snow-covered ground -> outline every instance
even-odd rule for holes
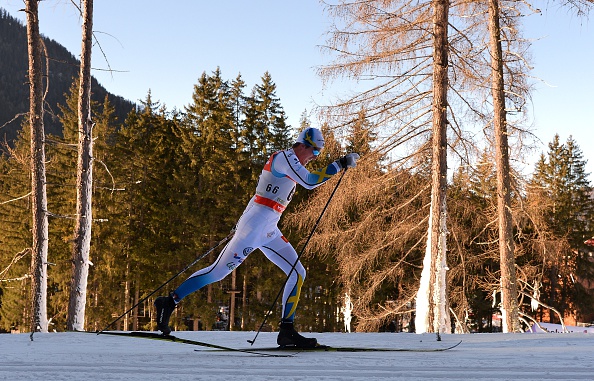
[[[328,352],[302,352],[288,358],[261,357],[237,352],[226,352],[177,343],[135,338],[72,332],[68,333],[36,333],[31,342],[29,334],[0,334],[0,380],[144,380],[246,380],[250,381],[277,380],[492,380],[594,380],[594,335],[585,333],[493,334],[442,335],[442,341],[437,342],[434,334],[352,333],[313,333],[320,343],[341,346],[368,346],[402,348],[423,348],[442,347],[463,340],[461,345],[446,352],[364,352],[360,353]],[[174,332],[175,336],[240,348],[251,348],[246,340],[254,338],[254,332],[203,332]],[[253,348],[275,346],[276,333],[261,333]]]

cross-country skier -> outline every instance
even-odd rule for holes
[[[291,200],[297,183],[307,189],[312,189],[320,185],[342,169],[356,166],[359,155],[351,152],[322,169],[310,172],[304,166],[318,156],[324,145],[324,138],[317,128],[307,128],[301,132],[292,148],[274,153],[267,161],[260,176],[255,193],[236,225],[234,235],[213,264],[194,273],[168,296],[158,297],[155,301],[157,312],[157,327],[165,336],[170,333],[169,321],[172,311],[183,298],[211,283],[222,280],[243,262],[253,250],[260,249],[264,255],[287,274],[291,274],[285,286],[282,300],[283,304],[282,318],[277,343],[281,346],[292,346],[304,348],[314,347],[318,344],[316,339],[303,337],[294,328],[295,313],[306,272],[294,248],[282,234],[277,226],[280,217]]]

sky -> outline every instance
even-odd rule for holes
[[[150,89],[152,98],[170,109],[181,109],[190,104],[194,86],[203,72],[210,74],[219,67],[224,79],[233,80],[241,73],[248,93],[261,79],[265,72],[269,72],[277,87],[277,94],[292,126],[297,127],[303,111],[310,113],[316,104],[329,105],[336,95],[350,90],[338,81],[326,89],[316,73],[316,67],[330,63],[333,58],[320,50],[320,45],[324,44],[330,21],[318,0],[282,1],[275,0],[225,1],[185,0],[167,1],[146,0],[142,1],[100,0],[94,2],[94,31],[99,42],[93,49],[93,74],[108,91],[135,102],[145,99]],[[540,1],[542,14],[525,17],[524,36],[532,41],[533,72],[535,87],[529,112],[532,120],[530,127],[537,139],[533,150],[525,161],[528,171],[532,171],[534,163],[557,132],[564,143],[571,134],[581,148],[588,163],[586,169],[594,175],[594,152],[588,144],[594,140],[594,122],[592,117],[594,78],[594,27],[591,20],[578,17],[548,1]],[[42,34],[62,44],[75,56],[80,56],[81,34],[80,20],[70,0],[45,0],[40,3],[40,29]],[[1,0],[0,5],[14,17],[25,21],[23,0]],[[316,118],[311,116],[312,123],[316,126]],[[109,67],[116,72],[106,72]]]
[[[525,36],[532,38],[533,77],[540,79],[535,82],[535,90],[532,96],[531,116],[533,120],[533,131],[541,141],[535,152],[536,156],[542,152],[548,152],[548,143],[553,140],[555,134],[559,134],[562,143],[570,136],[574,137],[584,154],[584,158],[588,160],[587,171],[591,173],[590,180],[594,181],[594,152],[591,145],[594,141],[594,119],[591,114],[594,107],[594,98],[592,91],[594,84],[594,10],[590,16],[590,20],[572,15],[566,10],[554,7],[546,8],[542,7],[542,14],[528,17],[525,28]]]
[[[176,343],[128,337],[101,335],[90,333],[63,332],[59,333],[35,333],[31,342],[29,334],[0,334],[0,380],[20,381],[43,380],[111,381],[228,380],[255,381],[297,380],[352,381],[424,380],[455,381],[465,380],[502,381],[591,380],[594,373],[594,347],[592,333],[541,333],[441,335],[443,341],[437,342],[435,334],[387,333],[310,333],[322,343],[331,345],[400,348],[434,348],[445,347],[463,340],[456,348],[443,352],[365,352],[359,353],[329,352],[297,353],[287,358],[262,357],[244,353],[226,352]],[[253,338],[254,332],[188,331],[174,333],[180,337],[239,348],[249,348],[246,340]],[[262,332],[254,347],[275,346],[276,333]]]

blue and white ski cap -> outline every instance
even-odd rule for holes
[[[314,148],[319,151],[324,147],[324,139],[321,131],[316,128],[310,127],[303,130],[299,135],[297,139],[297,143],[302,143]]]

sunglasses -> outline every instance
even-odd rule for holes
[[[316,148],[313,146],[309,144],[305,144],[307,148],[311,148],[312,150],[312,152],[314,156],[318,156],[320,153],[320,149]]]

